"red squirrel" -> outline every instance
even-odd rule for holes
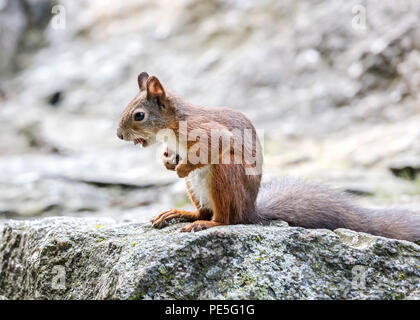
[[[188,195],[196,210],[192,211],[173,209],[163,212],[151,220],[153,227],[162,228],[168,220],[182,218],[193,222],[179,230],[183,232],[198,231],[221,225],[263,223],[276,219],[284,220],[292,226],[298,226],[306,228],[324,228],[332,230],[339,228],[344,228],[391,238],[413,241],[420,241],[420,213],[401,209],[368,209],[360,207],[350,197],[322,186],[297,179],[284,178],[261,186],[262,150],[254,126],[242,113],[228,108],[213,108],[194,106],[178,96],[165,89],[157,77],[142,72],[138,77],[139,92],[125,109],[120,119],[117,135],[120,139],[140,144],[145,147],[158,141],[164,141],[159,137],[161,132],[173,132],[166,136],[166,147],[161,159],[168,170],[174,170],[180,178],[184,178]],[[220,139],[227,139],[229,143],[220,145]],[[200,134],[192,134],[198,130]],[[251,134],[241,134],[246,131]]]

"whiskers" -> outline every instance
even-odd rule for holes
[[[126,131],[127,135],[127,140],[132,141],[134,141],[140,139],[144,139],[144,137],[143,137],[135,131],[133,129],[129,129]]]

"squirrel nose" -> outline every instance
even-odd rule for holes
[[[122,141],[124,138],[121,128],[118,128],[117,130],[117,134],[118,138],[120,138]]]

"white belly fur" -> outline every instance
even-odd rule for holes
[[[197,169],[191,172],[188,176],[188,181],[190,189],[194,196],[200,204],[200,208],[205,208],[212,209],[212,205],[211,203],[209,189],[208,180],[208,176],[210,168],[210,165]]]

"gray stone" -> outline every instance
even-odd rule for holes
[[[219,227],[196,233],[181,233],[177,231],[183,224],[176,224],[160,230],[154,229],[149,224],[124,223],[109,219],[83,219],[62,217],[22,222],[10,221],[6,224],[0,244],[0,295],[8,299],[392,299],[417,298],[420,275],[420,247],[414,243],[383,238],[341,229],[334,232],[326,230],[310,230],[289,227],[283,223],[275,222],[269,226],[245,225]]]
[[[13,70],[14,56],[16,55],[18,47],[25,31],[27,23],[23,6],[21,1],[5,0],[0,1],[0,77],[4,72]]]
[[[50,18],[51,4],[51,0],[0,0],[0,78],[2,78],[3,74],[11,71],[15,71],[17,62],[17,58],[25,35],[30,28],[43,30]],[[37,41],[39,42],[39,37],[37,37]]]

